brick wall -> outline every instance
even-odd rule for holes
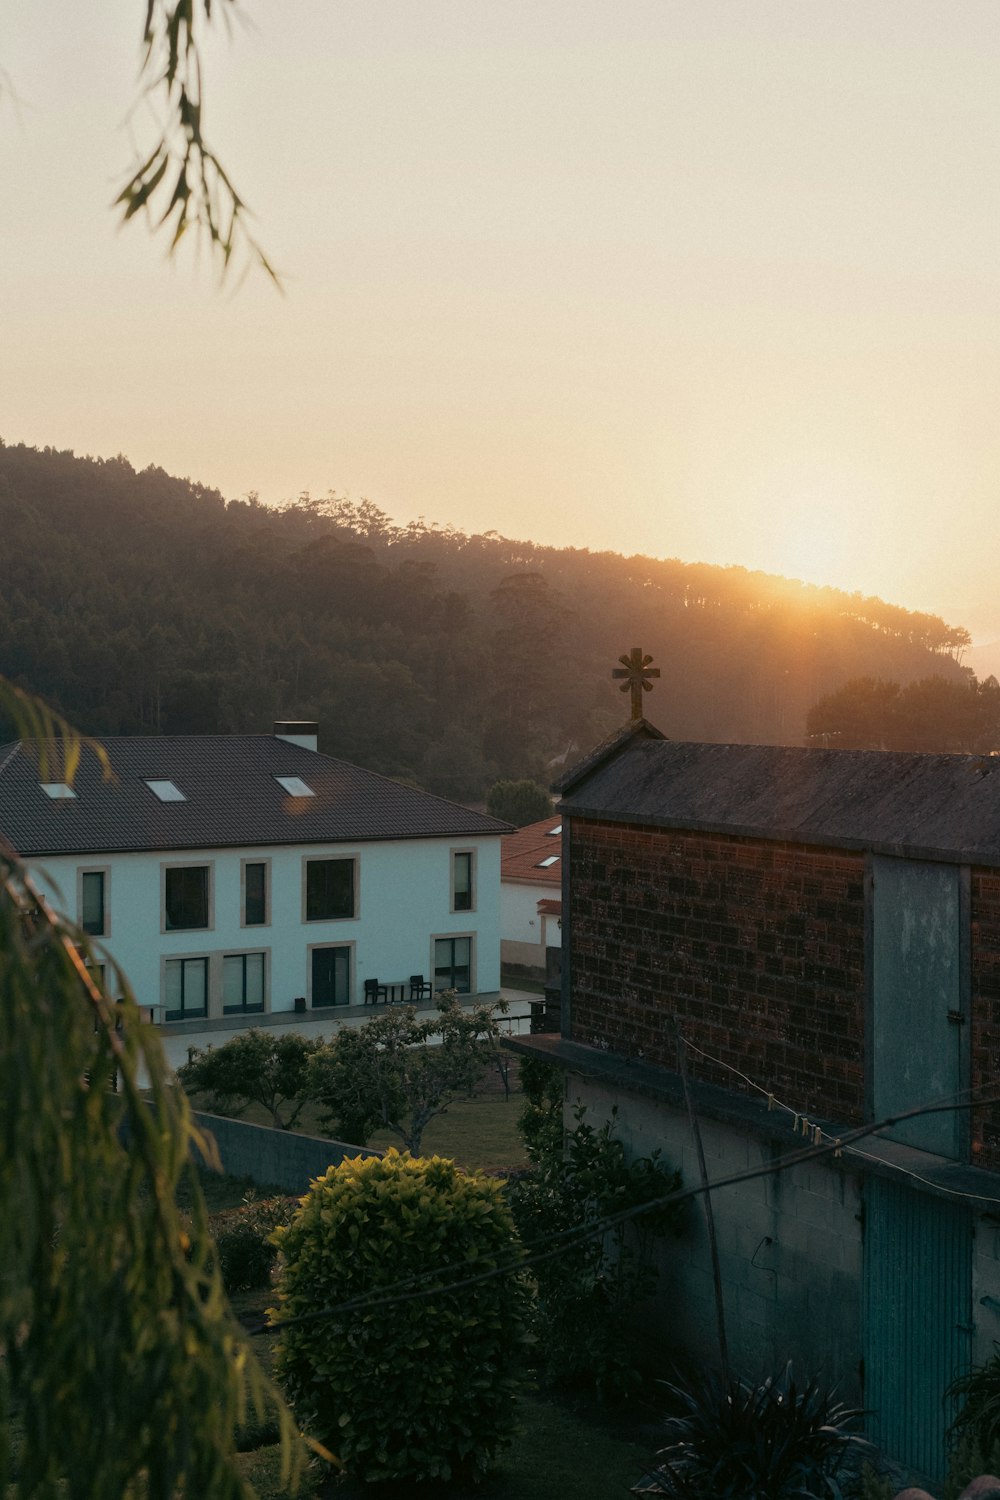
[[[1000,872],[973,868],[971,875],[971,1005],[972,1012],[971,1087],[997,1093],[1000,1079]],[[974,1111],[972,1117],[972,1161],[979,1166],[1000,1170],[1000,1107]]]
[[[836,1120],[860,1123],[863,1113],[863,1023],[864,913],[863,855],[720,835],[667,831],[574,818],[571,844],[572,916],[572,1033],[574,1040],[675,1067],[676,1050],[669,1021],[676,1014],[689,1041],[758,1082],[795,1109]],[[745,1087],[733,1074],[689,1054],[691,1075],[729,1087]],[[998,949],[996,1008],[1000,1020],[1000,953]]]

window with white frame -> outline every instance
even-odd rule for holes
[[[472,993],[472,938],[468,936],[440,937],[434,940],[434,991],[453,989],[460,994]]]
[[[474,909],[474,854],[470,851],[457,851],[452,854],[452,911],[470,911]]]
[[[349,1004],[351,996],[351,946],[316,946],[311,949],[310,968],[310,995],[312,1008],[321,1008]]]
[[[169,1022],[207,1016],[208,1001],[208,972],[209,962],[207,957],[183,957],[164,960],[164,991],[165,1019]]]
[[[107,930],[106,903],[107,885],[105,870],[89,870],[81,872],[80,883],[80,925],[85,932],[93,936],[105,936]]]
[[[210,899],[210,867],[206,865],[167,866],[164,871],[164,931],[205,929],[211,926]]]
[[[268,861],[245,861],[243,865],[243,907],[242,920],[244,926],[266,925],[268,921]]]
[[[305,888],[305,921],[317,921],[352,918],[356,915],[355,884],[356,861],[352,858],[308,859],[306,863]]]
[[[265,954],[260,952],[232,954],[223,956],[222,981],[223,1013],[228,1014],[262,1012],[265,1007]]]

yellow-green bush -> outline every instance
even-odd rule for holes
[[[463,1172],[447,1159],[416,1159],[390,1149],[383,1158],[348,1159],[315,1182],[289,1226],[274,1231],[282,1259],[279,1280],[280,1307],[271,1314],[281,1331],[274,1366],[303,1426],[341,1458],[350,1473],[363,1480],[445,1480],[485,1473],[508,1438],[513,1418],[513,1399],[523,1374],[525,1289],[520,1275],[504,1275],[455,1292],[437,1289],[513,1260],[517,1243],[512,1219],[497,1181]],[[398,1281],[440,1267],[442,1273],[427,1295],[389,1302]],[[385,1295],[357,1309],[314,1320],[312,1314],[381,1288]]]

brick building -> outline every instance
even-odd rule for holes
[[[803,1145],[802,1120],[827,1138],[923,1104],[987,1090],[996,1079],[1000,1020],[1000,758],[673,743],[639,720],[577,767],[562,784],[564,955],[561,1036],[531,1042],[567,1070],[569,1093],[603,1115],[616,1105],[626,1146],[639,1153],[660,1145],[692,1182],[697,1176],[678,1066],[682,1045],[709,1154],[710,1178],[769,1162]],[[925,1115],[887,1129],[840,1156],[759,1179],[715,1194],[729,1335],[739,1369],[763,1375],[792,1356],[804,1375],[823,1370],[846,1395],[876,1409],[873,1432],[894,1456],[933,1476],[943,1467],[942,1391],[971,1360],[988,1357],[1000,1331],[1000,1112],[995,1106]],[[695,1214],[686,1246],[665,1251],[661,1332],[676,1346],[702,1358],[713,1349],[714,1305],[701,1217]]]

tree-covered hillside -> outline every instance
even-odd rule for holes
[[[369,503],[301,498],[280,511],[251,499],[226,502],[218,492],[151,468],[138,474],[123,457],[106,460],[0,444],[0,672],[43,695],[86,731],[102,733],[267,731],[278,717],[316,718],[324,750],[459,799],[478,799],[497,777],[551,779],[556,759],[590,746],[628,717],[628,701],[609,677],[618,656],[637,643],[654,655],[663,675],[644,707],[671,738],[802,744],[809,705],[859,675],[906,682],[936,674],[960,682],[968,676],[955,660],[969,637],[933,615],[745,570],[516,542],[492,532],[475,536],[414,522],[400,528]]]

